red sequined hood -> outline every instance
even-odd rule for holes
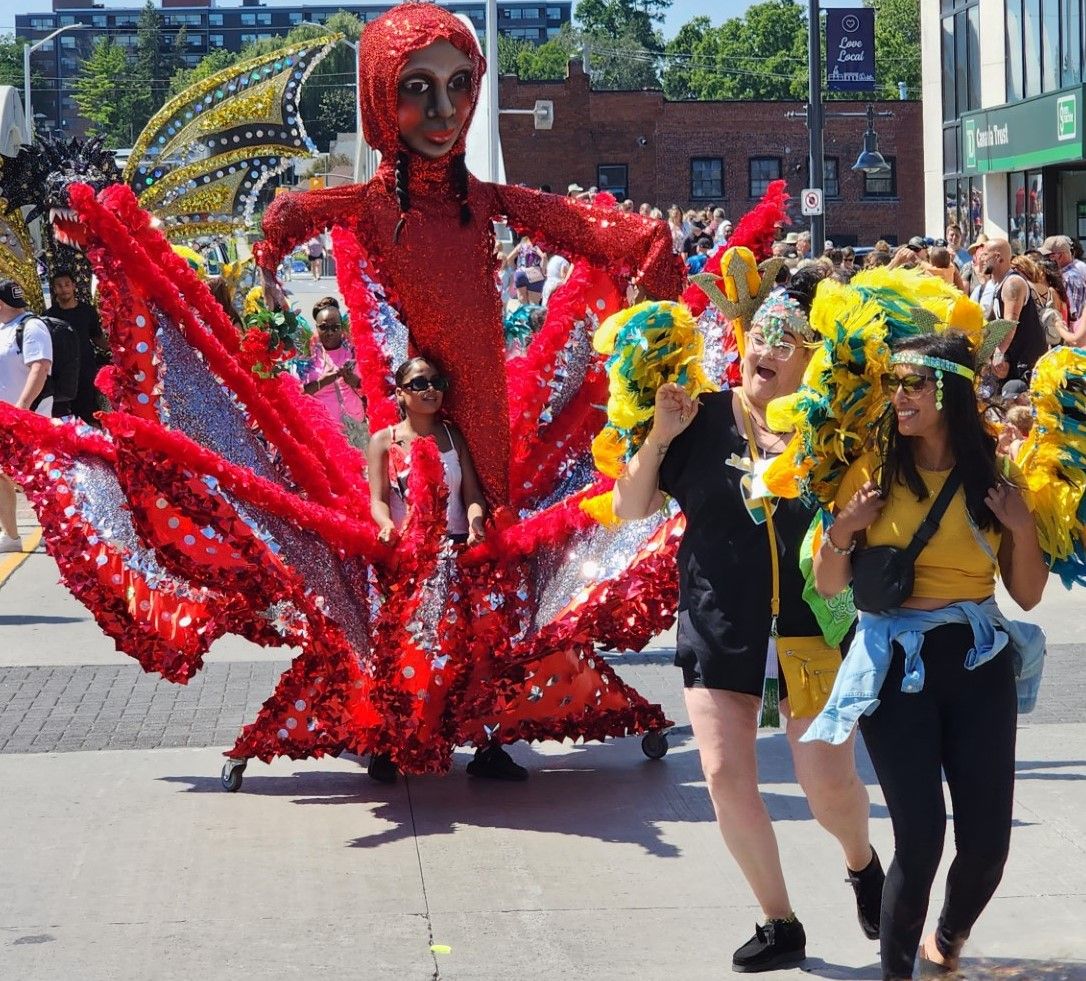
[[[398,113],[398,80],[404,66],[411,54],[439,40],[446,40],[468,57],[473,65],[472,81],[473,115],[486,65],[473,32],[448,11],[431,3],[405,1],[368,24],[362,32],[359,65],[359,96],[364,137],[369,145],[380,151],[385,161],[394,159],[397,152],[404,148],[399,138]],[[470,119],[470,115],[455,146],[441,160],[446,161],[463,152]]]

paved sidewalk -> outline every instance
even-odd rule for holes
[[[492,784],[467,779],[463,752],[449,777],[402,780],[392,788],[372,783],[354,758],[249,765],[239,794],[220,788],[221,754],[275,683],[284,659],[229,641],[217,645],[204,672],[185,688],[160,682],[121,656],[59,586],[49,557],[34,554],[0,590],[0,977],[4,981],[295,978],[377,981],[629,981],[704,981],[730,977],[730,953],[750,935],[757,912],[719,837],[685,719],[677,677],[661,651],[620,660],[618,670],[680,723],[664,761],[646,761],[635,738],[591,745],[515,746],[512,753],[533,772],[527,784]],[[1086,979],[1086,738],[1081,611],[1055,589],[1039,613],[1054,638],[1040,709],[1020,727],[1014,838],[1006,876],[969,945],[965,976],[972,978]],[[859,931],[839,852],[814,822],[794,779],[783,734],[767,733],[758,741],[765,800],[775,820],[791,894],[809,935],[807,974],[825,979],[877,979],[877,949]],[[872,835],[885,860],[892,853],[889,820],[865,755],[860,770],[872,794]],[[770,979],[797,978],[793,971],[766,975]]]

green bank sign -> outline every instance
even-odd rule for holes
[[[1084,155],[1083,108],[1083,86],[1078,86],[1015,103],[967,114],[962,117],[962,168],[965,173],[1005,172],[1082,160]]]

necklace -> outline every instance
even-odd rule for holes
[[[784,434],[773,431],[759,419],[752,405],[740,388],[738,392],[741,404],[745,414],[749,418],[756,430],[755,441],[763,450],[773,453],[778,453],[782,451],[790,438],[790,434]]]

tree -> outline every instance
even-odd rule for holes
[[[234,64],[238,60],[239,54],[225,49],[218,49],[205,56],[192,68],[183,68],[175,72],[172,76],[166,98],[171,98],[192,85]]]
[[[662,22],[665,14],[672,5],[672,0],[579,0],[575,10],[575,18],[582,32],[597,38],[625,39],[634,41],[650,51],[661,52],[664,46],[662,36],[657,28]]]
[[[569,60],[579,50],[579,42],[571,29],[567,25],[558,36],[538,46],[525,42],[518,55],[515,71],[521,80],[530,81],[558,81],[566,78]]]
[[[682,26],[674,38],[668,42],[665,49],[666,63],[662,79],[663,89],[666,97],[673,100],[694,99],[696,95],[690,75],[690,63],[696,47],[711,28],[710,18],[706,16],[697,16]]]
[[[535,46],[523,39],[510,37],[499,32],[497,41],[498,55],[498,66],[499,74],[506,75],[520,75],[520,54]]]
[[[140,130],[136,125],[134,100],[141,97],[130,80],[131,67],[124,48],[117,44],[107,35],[98,38],[90,55],[83,63],[74,86],[74,99],[83,117],[91,124],[90,131],[96,135],[101,135],[111,147],[131,146]]]
[[[919,98],[921,79],[921,50],[919,0],[865,0],[866,5],[875,8],[875,31],[877,94],[884,98],[893,99],[898,97],[898,81],[904,81],[913,98]]]
[[[329,142],[341,133],[353,133],[356,126],[356,114],[355,101],[351,90],[344,87],[324,88],[320,93],[318,101],[319,109],[313,124],[307,124],[307,130],[311,133],[317,128],[325,137],[320,144]]]
[[[590,81],[593,89],[604,90],[636,90],[661,88],[657,68],[659,57],[657,51],[646,46],[632,29],[616,35],[605,35],[587,32],[581,36],[582,47],[587,52]]]
[[[163,103],[169,86],[169,80],[175,69],[172,53],[164,52],[164,21],[162,15],[154,6],[151,0],[147,0],[138,18],[136,42],[131,73],[133,80],[132,88],[134,95],[131,101],[136,117],[136,129],[138,133]]]
[[[22,93],[24,82],[23,48],[31,41],[9,35],[0,35],[0,85],[9,85],[15,87]],[[36,91],[47,89],[56,90],[55,83],[48,83],[37,68],[31,68],[31,87]]]
[[[808,89],[807,47],[808,33],[805,5],[794,0],[764,0],[749,7],[744,16],[726,20],[718,27],[712,27],[706,17],[695,18],[683,26],[665,50],[664,89],[669,99],[805,99]],[[864,0],[876,10],[876,48],[877,96],[896,98],[898,80],[906,81],[913,93],[918,95],[920,79],[919,0]],[[857,93],[827,93],[826,98],[854,99]]]

